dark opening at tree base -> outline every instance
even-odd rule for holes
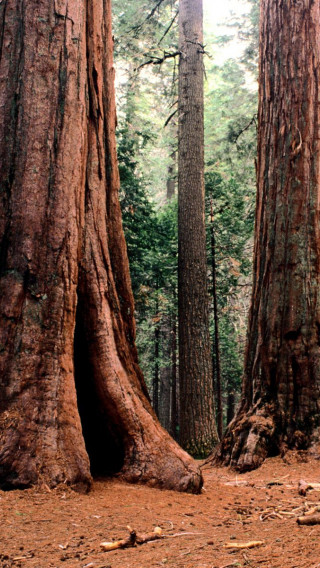
[[[100,392],[101,388],[95,381],[93,368],[90,362],[90,350],[83,323],[80,304],[77,307],[76,324],[74,342],[74,368],[78,407],[86,449],[89,457],[91,473],[93,477],[111,476],[119,472],[124,465],[124,449],[120,433],[110,417],[107,409],[104,404],[105,394]]]

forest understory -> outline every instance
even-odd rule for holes
[[[51,491],[45,486],[22,491],[0,492],[0,568],[54,568],[58,567],[105,568],[138,568],[170,566],[180,568],[316,568],[320,566],[319,549],[320,525],[300,526],[296,519],[320,504],[320,493],[316,489],[308,491],[305,497],[299,494],[298,487],[301,480],[311,483],[318,482],[320,451],[318,446],[311,455],[304,452],[289,452],[284,459],[278,457],[268,459],[258,470],[240,475],[227,468],[204,467],[204,488],[200,496],[153,489],[144,486],[130,485],[115,479],[95,481],[91,492],[83,496],[62,485]],[[122,539],[128,536],[128,524],[140,534],[150,533],[156,525],[161,527],[164,538],[135,547],[107,552],[101,552],[100,542]],[[227,549],[225,545],[246,544],[257,540],[259,545],[251,549]]]

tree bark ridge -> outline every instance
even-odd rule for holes
[[[202,481],[198,468],[161,428],[152,410],[137,360],[132,294],[118,198],[119,181],[115,145],[115,113],[110,2],[106,0],[82,2],[75,0],[35,1],[6,0],[0,7],[1,24],[0,105],[1,188],[0,217],[1,252],[0,281],[1,334],[0,341],[1,388],[0,394],[0,484],[2,488],[25,487],[43,480],[51,486],[62,483],[91,485],[89,440],[83,437],[83,425],[78,410],[76,381],[98,397],[97,412],[106,431],[96,432],[96,450],[106,454],[104,462],[106,469],[131,481],[141,481],[178,490],[200,491]],[[74,347],[75,334],[81,335],[80,345],[85,345],[86,361]],[[106,440],[111,435],[117,451],[114,457]]]
[[[250,314],[241,405],[223,440],[217,459],[243,470],[258,466],[268,456],[284,451],[288,447],[306,448],[311,444],[320,423],[320,381],[319,226],[319,37],[320,3],[308,0],[279,3],[275,0],[264,0],[261,5],[260,42],[261,46],[260,61],[258,158],[257,182],[258,186],[255,237],[253,294]]]

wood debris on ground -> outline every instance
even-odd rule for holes
[[[265,541],[248,541],[250,542],[242,543],[226,543],[222,546],[226,549],[229,550],[235,549],[233,550],[244,549],[249,549],[259,547],[265,544]]]
[[[129,526],[128,525],[129,536],[123,539],[117,541],[109,542],[103,542],[99,545],[103,551],[106,552],[118,549],[122,549],[139,545],[152,541],[160,539],[164,537],[162,533],[162,529],[159,527],[155,527],[151,533],[144,535],[138,535],[136,531]]]
[[[305,525],[309,526],[314,525],[320,525],[320,514],[316,514],[318,515],[306,515],[302,517],[298,517],[297,519],[297,523],[300,525]]]

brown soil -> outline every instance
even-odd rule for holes
[[[259,470],[241,475],[227,469],[204,468],[205,485],[202,494],[198,496],[129,485],[118,480],[96,480],[90,495],[79,495],[63,486],[51,491],[46,487],[22,491],[0,492],[1,519],[0,566],[30,568],[69,567],[106,568],[144,568],[172,566],[182,568],[225,568],[229,567],[268,568],[320,568],[320,526],[298,526],[295,516],[302,513],[295,508],[320,503],[320,493],[315,490],[308,492],[307,497],[298,495],[298,483],[300,479],[312,482],[320,482],[319,456],[307,457],[302,452],[289,454],[285,461],[280,458],[273,458],[266,461]],[[128,549],[109,552],[100,552],[100,542],[124,538],[128,535],[127,524],[144,534],[152,531],[155,526],[161,526],[167,538]],[[265,541],[260,547],[248,550],[229,551],[223,548],[225,543],[257,541]]]

